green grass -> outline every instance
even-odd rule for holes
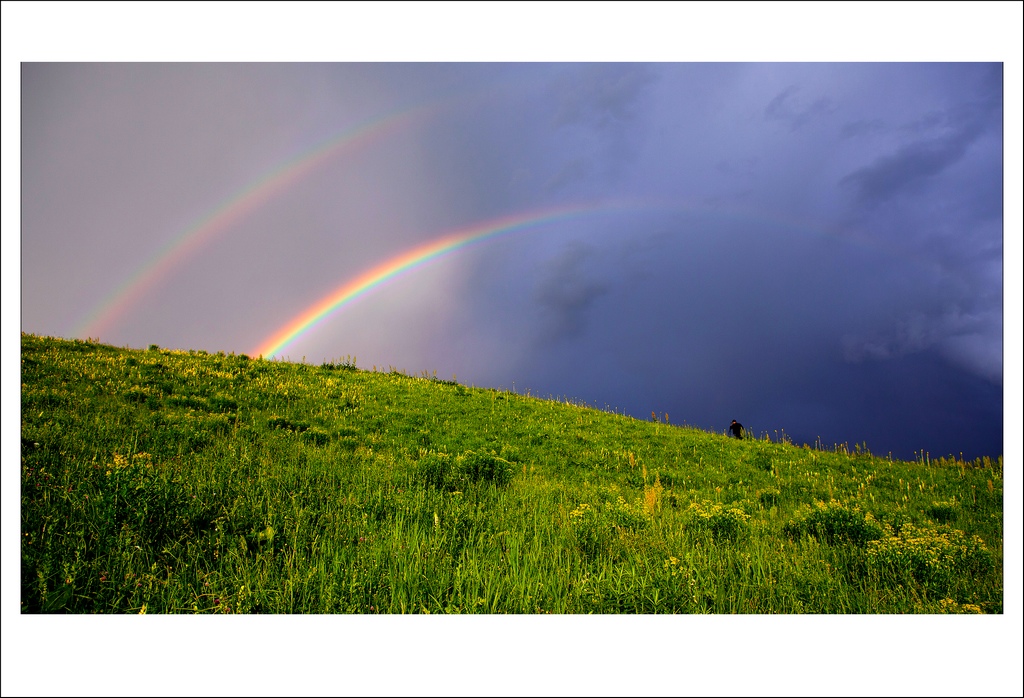
[[[656,421],[643,421],[587,407],[401,373],[358,370],[353,359],[317,366],[198,351],[136,350],[22,334],[21,603],[22,613],[760,613],[1003,613],[1003,458],[967,462],[952,458],[896,461],[843,447],[830,451],[766,440],[742,440]]]

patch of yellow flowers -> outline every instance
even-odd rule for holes
[[[949,598],[944,598],[938,603],[940,613],[947,614],[983,614],[982,608],[975,604],[960,604]]]
[[[132,466],[149,468],[152,467],[152,456],[148,453],[144,452],[140,452],[132,455],[131,459],[119,453],[113,454],[113,462],[110,468],[121,470]],[[109,468],[105,473],[109,475],[113,472]]]
[[[898,533],[868,543],[866,554],[868,563],[884,574],[897,576],[911,575],[919,582],[937,591],[944,589],[959,578],[968,577],[991,568],[994,563],[993,556],[980,537],[955,529],[940,529],[928,527],[917,527],[908,523],[903,526]]]

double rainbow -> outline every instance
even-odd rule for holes
[[[74,337],[98,336],[107,331],[134,305],[175,267],[201,247],[232,227],[250,213],[330,159],[375,140],[433,113],[437,109],[432,105],[423,105],[391,113],[362,123],[286,161],[237,192],[167,243],[130,277],[93,308],[74,330]]]

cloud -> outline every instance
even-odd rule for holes
[[[715,167],[717,171],[726,176],[747,179],[754,177],[759,172],[760,159],[755,156],[749,156],[728,160],[722,160],[716,163]]]
[[[583,158],[578,159],[574,159],[564,163],[560,169],[546,182],[545,189],[552,191],[558,191],[568,186],[574,182],[582,180],[586,178],[588,171],[588,164]]]
[[[869,360],[886,360],[901,357],[927,349],[935,345],[938,337],[938,331],[929,320],[922,315],[916,315],[897,322],[896,327],[887,332],[876,331],[863,336],[847,335],[842,338],[844,359],[851,363],[859,363]]]
[[[828,98],[822,97],[808,104],[803,103],[795,97],[800,90],[800,86],[792,85],[784,90],[771,100],[764,110],[765,119],[769,121],[780,121],[789,123],[791,130],[797,130],[813,120],[832,113],[837,109]]]
[[[885,131],[886,127],[884,121],[880,119],[862,119],[845,124],[841,129],[840,134],[842,138],[850,138],[881,133]]]
[[[877,158],[870,164],[856,170],[840,179],[840,185],[854,188],[856,202],[869,206],[885,201],[905,192],[916,189],[962,160],[971,145],[994,124],[989,116],[996,103],[989,98],[978,103],[961,105],[941,112],[933,112],[907,125],[901,130],[921,137]]]
[[[637,104],[646,88],[656,79],[650,67],[636,64],[623,64],[607,65],[595,64],[585,66],[577,72],[559,81],[557,86],[560,98],[554,120],[554,126],[559,127],[575,124],[584,124],[602,129],[614,129],[635,118]]]
[[[535,287],[534,298],[540,305],[544,322],[541,331],[542,338],[550,342],[578,336],[585,330],[586,316],[596,299],[609,291],[610,285],[594,278],[594,272],[589,268],[595,253],[592,248],[577,242],[572,244],[545,269],[545,275]]]
[[[594,177],[618,178],[627,163],[631,162],[642,137],[643,130],[639,124],[648,87],[656,82],[656,73],[651,66],[634,64],[587,64],[555,79],[549,88],[554,100],[554,112],[550,120],[555,131],[551,137],[556,142],[549,150],[549,154],[561,151],[563,159],[553,180],[554,187],[564,187],[567,183]]]
[[[994,341],[1002,332],[997,332],[995,339],[990,332],[979,331],[960,334],[946,338],[943,343],[942,350],[943,355],[953,362],[968,368],[970,372],[983,378],[994,385],[1003,386],[1003,353],[1001,343]],[[1001,319],[994,318],[999,324],[996,330],[1001,330]]]
[[[934,349],[948,360],[964,369],[997,385],[1002,384],[1002,350],[998,340],[1001,334],[1001,317],[998,311],[965,312],[953,306],[937,316],[915,313],[899,321],[887,331],[875,331],[860,335],[847,334],[842,337],[843,357],[849,363],[857,364],[868,361],[885,361],[900,358]]]
[[[955,137],[916,142],[905,146],[892,155],[882,156],[871,165],[857,170],[841,179],[839,183],[855,188],[858,202],[869,205],[886,200],[938,174],[961,159],[973,137],[965,133]]]

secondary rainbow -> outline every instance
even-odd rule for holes
[[[151,289],[182,261],[278,194],[333,157],[370,142],[432,113],[436,109],[432,104],[388,114],[360,124],[290,159],[244,187],[166,244],[129,278],[114,290],[83,319],[73,332],[75,337],[98,336],[107,331]]]
[[[252,353],[270,358],[281,353],[290,345],[314,329],[334,313],[393,278],[468,246],[500,236],[594,212],[619,207],[614,204],[591,204],[556,208],[507,216],[489,220],[445,235],[394,256],[342,284],[316,302],[264,340]]]

